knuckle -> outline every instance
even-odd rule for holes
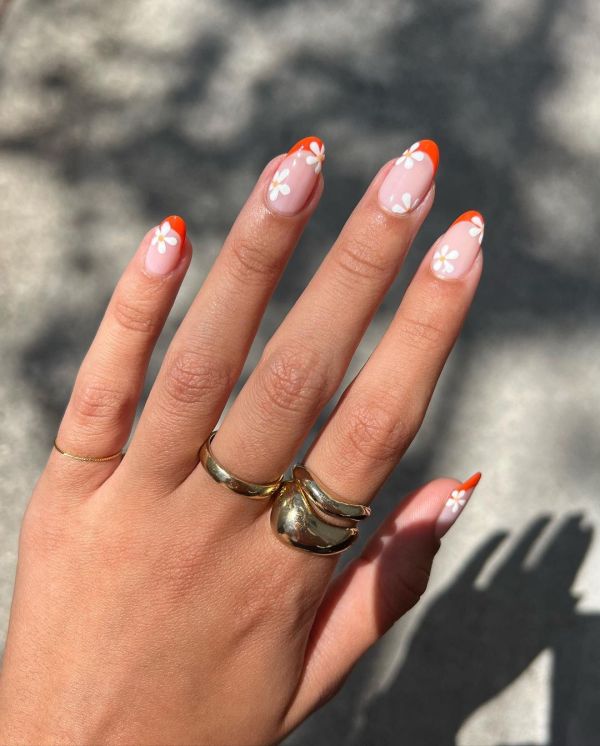
[[[422,320],[416,319],[399,312],[395,321],[396,331],[399,335],[403,343],[412,349],[425,353],[438,350],[443,344],[444,339],[446,332],[439,322],[431,320]]]
[[[274,351],[265,358],[258,368],[257,387],[259,405],[266,417],[271,417],[273,412],[313,414],[314,408],[325,402],[332,390],[328,372],[318,352],[305,349],[283,347]]]
[[[232,239],[227,252],[228,262],[228,269],[235,279],[244,284],[250,283],[263,285],[267,282],[274,279],[278,276],[281,266],[281,257],[279,253],[273,251],[273,247],[259,233],[251,233],[247,236]]]
[[[122,330],[142,333],[149,336],[153,336],[157,330],[157,322],[150,308],[145,307],[144,303],[134,302],[121,296],[116,298],[112,305],[112,316],[118,325]]]
[[[390,272],[390,260],[378,248],[371,236],[354,233],[350,238],[343,240],[337,250],[332,255],[336,261],[338,266],[344,274],[349,276],[352,282],[358,280],[376,280],[388,276]]]
[[[135,397],[133,393],[118,389],[116,385],[103,379],[91,377],[85,377],[82,381],[78,382],[74,389],[71,401],[71,410],[80,422],[86,422],[119,421],[130,413],[135,406]]]
[[[411,441],[414,435],[416,428],[410,420],[398,414],[399,406],[397,401],[387,402],[380,396],[377,400],[367,400],[360,402],[351,409],[346,429],[346,437],[353,453],[368,462],[385,463],[395,462]]]
[[[167,364],[164,379],[164,388],[168,398],[179,404],[199,404],[205,401],[212,405],[216,399],[225,398],[229,393],[231,386],[231,374],[227,366],[214,356],[210,356],[205,353],[188,351],[177,352]]]

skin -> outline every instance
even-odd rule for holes
[[[365,550],[331,583],[337,557],[315,556],[278,542],[269,525],[269,503],[236,496],[212,481],[197,463],[198,448],[215,426],[239,375],[269,298],[323,189],[322,175],[303,212],[289,218],[274,214],[264,196],[282,155],[267,165],[173,340],[152,389],[124,460],[85,464],[64,457],[53,450],[33,494],[22,527],[16,585],[0,685],[0,742],[4,744],[271,744],[282,738],[337,691],[357,660],[423,594],[438,545],[433,526],[456,480],[438,479],[412,494],[388,517]],[[376,193],[392,162],[377,174],[314,277],[266,347],[259,362],[226,415],[212,446],[215,456],[243,479],[267,483],[288,467],[322,409],[338,388],[353,354],[432,205],[434,188],[413,213],[400,216],[380,208]],[[457,336],[476,289],[482,266],[481,253],[466,276],[452,281],[436,279],[426,257],[410,285],[387,332],[311,446],[306,463],[326,486],[347,500],[370,502],[417,433],[441,370]],[[178,266],[166,277],[149,276],[143,267],[149,232],[121,278],[95,339],[81,367],[57,439],[70,452],[102,455],[120,450],[129,437],[150,354],[190,262],[192,247],[187,240]]]

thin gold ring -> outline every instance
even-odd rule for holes
[[[296,464],[293,468],[293,477],[309,499],[319,508],[325,513],[336,517],[348,519],[355,521],[361,520],[371,515],[371,507],[355,503],[348,503],[335,498],[319,483],[311,472],[302,464]]]
[[[199,461],[205,469],[208,474],[218,483],[222,484],[230,490],[238,494],[254,499],[263,499],[271,497],[274,493],[278,491],[284,479],[285,474],[283,474],[275,481],[263,484],[249,482],[240,478],[235,476],[219,463],[213,455],[210,446],[213,439],[218,430],[214,430],[201,447],[199,453]]]
[[[125,452],[121,450],[111,455],[103,457],[99,457],[80,455],[74,454],[64,450],[58,445],[56,439],[53,444],[53,447],[62,455],[75,460],[83,462],[107,462],[123,456]]]

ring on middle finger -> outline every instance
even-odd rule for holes
[[[356,503],[349,503],[332,496],[329,491],[318,481],[304,464],[296,464],[293,468],[293,477],[308,498],[319,510],[328,515],[353,521],[363,520],[371,515],[371,510],[369,506]]]
[[[296,464],[293,469],[293,479],[284,482],[276,497],[271,510],[271,525],[276,535],[282,542],[302,550],[319,554],[337,554],[348,548],[356,540],[358,533],[357,522],[371,515],[371,509],[365,505],[348,503],[332,496],[315,478],[303,464]]]
[[[278,539],[285,544],[307,552],[325,555],[340,553],[349,547],[358,536],[358,528],[335,525],[324,520],[318,514],[302,489],[295,480],[288,480],[283,483],[272,506],[270,519],[272,528]]]

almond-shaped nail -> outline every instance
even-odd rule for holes
[[[462,214],[436,243],[432,249],[431,268],[436,276],[443,279],[456,279],[465,275],[471,268],[480,250],[484,232],[484,219],[478,211],[469,211]]]
[[[395,162],[382,183],[379,191],[378,198],[380,206],[394,213],[402,215],[412,211],[419,206],[431,188],[439,162],[439,148],[433,140],[422,140],[415,143],[402,154]]]
[[[288,216],[299,213],[305,206],[314,189],[325,159],[325,146],[319,137],[313,137],[304,138],[298,142],[289,150],[286,158],[281,162],[268,187],[267,194],[267,199],[272,210],[277,213]]]
[[[455,522],[472,495],[480,480],[482,475],[478,472],[471,477],[465,482],[452,491],[445,504],[436,522],[435,531],[436,538],[441,539]]]
[[[186,223],[181,217],[173,215],[164,219],[154,230],[148,246],[145,261],[145,268],[151,275],[165,275],[173,271],[179,262],[186,237]]]

